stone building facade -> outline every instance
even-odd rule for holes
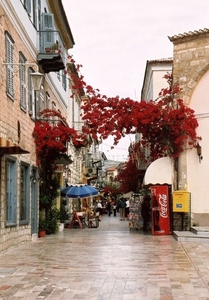
[[[36,159],[34,138],[32,134],[38,112],[45,108],[56,109],[66,118],[69,95],[69,91],[63,68],[67,61],[67,50],[73,47],[74,41],[61,1],[56,0],[30,1],[17,0],[13,1],[0,1],[0,61],[2,70],[0,81],[0,251],[37,237],[38,229],[38,214],[39,206],[38,189],[39,185],[38,170]],[[62,43],[62,48],[60,52],[49,53],[41,48],[42,44],[46,43],[43,24],[44,20],[52,21],[47,33],[49,37]],[[42,83],[39,92],[33,89],[30,73],[38,72],[43,75]]]
[[[209,29],[205,29],[181,34],[169,37],[174,46],[173,55],[173,69],[174,83],[178,82],[182,89],[181,93],[178,97],[183,99],[185,104],[194,110],[199,126],[197,129],[198,136],[201,136],[200,144],[202,148],[202,158],[198,157],[196,149],[189,149],[184,152],[179,159],[178,166],[178,182],[176,189],[189,191],[191,194],[191,205],[192,223],[200,225],[200,226],[209,225],[209,189],[208,180],[209,160],[207,156],[209,148],[209,139],[208,135],[209,125],[209,45]]]

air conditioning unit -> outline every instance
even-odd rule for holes
[[[87,171],[88,174],[91,175],[96,175],[97,173],[97,172],[96,168],[88,168]]]

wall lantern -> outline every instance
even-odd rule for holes
[[[34,183],[32,184],[36,184],[36,182],[40,179],[36,178],[33,174],[31,177],[30,175],[30,180]]]
[[[31,72],[30,74],[32,82],[33,89],[36,91],[38,91],[40,90],[43,76],[43,74],[38,72]],[[9,66],[16,67],[16,69],[21,69],[19,68],[27,66],[30,67],[34,67],[34,65],[37,69],[38,71],[38,65],[35,63],[4,63],[3,61],[2,65],[7,67]]]
[[[199,144],[198,142],[197,147],[197,155],[199,156],[199,160],[200,164],[202,159],[203,159],[202,152],[202,148]]]
[[[35,91],[39,91],[40,90],[43,76],[44,75],[38,72],[32,72],[34,73],[30,73],[31,78],[32,82],[33,88]]]

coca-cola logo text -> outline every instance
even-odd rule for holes
[[[159,206],[160,216],[163,218],[168,218],[168,213],[167,208],[168,210],[167,201],[167,195],[165,194],[159,194]]]

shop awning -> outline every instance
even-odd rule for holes
[[[129,192],[122,195],[122,198],[126,198],[127,199],[131,198],[131,197],[133,193],[132,191]]]
[[[168,157],[163,157],[156,160],[150,164],[145,173],[144,179],[143,181],[144,185],[159,184],[172,184],[173,180],[172,181],[173,176],[172,165],[172,160]]]
[[[13,142],[6,139],[2,137],[0,137],[0,155],[9,154],[23,154],[30,153],[21,146],[14,143]]]

